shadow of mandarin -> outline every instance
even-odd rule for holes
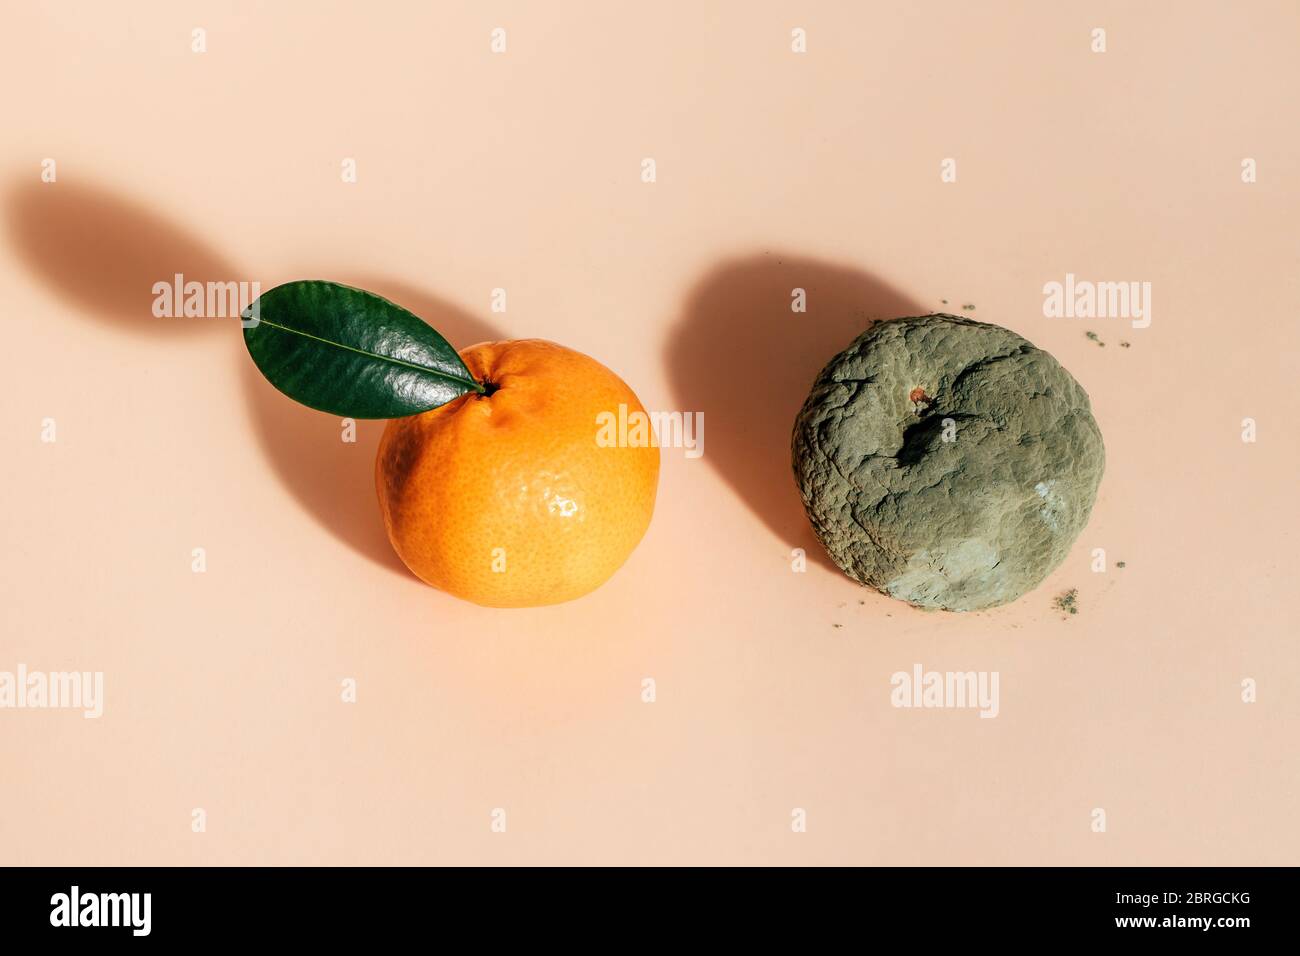
[[[407,576],[416,583],[389,544],[380,513],[374,479],[375,455],[386,420],[357,420],[353,426],[355,442],[343,441],[343,419],[302,406],[277,391],[244,355],[242,375],[246,404],[255,437],[281,484],[320,525],[358,553],[384,567]],[[343,274],[331,278],[348,285],[367,289],[411,311],[436,329],[457,349],[502,337],[498,329],[432,294],[400,281],[384,277]]]

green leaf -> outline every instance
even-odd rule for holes
[[[414,314],[373,293],[327,281],[305,280],[280,285],[263,294],[243,312],[245,345],[260,371],[277,389],[302,404],[332,414],[359,419],[379,419],[409,416],[440,406],[468,392],[484,392],[453,348],[441,335]]]

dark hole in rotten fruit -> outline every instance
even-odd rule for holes
[[[906,427],[903,432],[901,445],[895,456],[898,467],[910,467],[917,464],[936,447],[936,442],[943,442],[943,432],[949,422],[956,423],[972,420],[974,416],[962,413],[952,413],[934,412]]]
[[[907,427],[903,434],[902,444],[895,457],[899,467],[909,467],[917,464],[929,450],[933,441],[940,433],[943,427],[941,416],[935,415],[926,418]]]

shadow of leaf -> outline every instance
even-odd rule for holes
[[[238,329],[236,322],[205,318],[157,317],[153,314],[154,283],[171,283],[178,272],[188,281],[208,282],[251,281],[248,276],[240,276],[236,266],[180,226],[142,205],[95,186],[66,182],[46,183],[25,180],[11,185],[4,200],[10,242],[20,259],[66,301],[78,308],[85,317],[109,323],[120,331],[151,337],[183,335],[219,328]]]
[[[177,272],[187,281],[209,282],[248,281],[231,262],[180,225],[141,204],[100,187],[66,182],[49,184],[25,181],[10,186],[4,200],[9,239],[20,259],[85,319],[97,321],[126,334],[170,341],[203,330],[224,329],[227,335],[240,336],[239,323],[197,318],[160,318],[153,316],[154,283],[171,281]],[[384,566],[408,574],[388,543],[380,518],[373,481],[374,457],[384,421],[357,421],[354,442],[345,442],[340,419],[302,407],[274,389],[258,372],[241,344],[238,349],[239,377],[249,421],[261,449],[279,481],[322,526],[359,553]],[[341,275],[336,280],[371,290],[409,309],[435,327],[458,348],[500,336],[495,328],[430,294],[390,278]]]

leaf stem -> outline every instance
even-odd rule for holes
[[[264,319],[259,317],[259,323],[281,331],[314,340],[323,344],[410,369],[463,384],[467,380],[440,370],[418,365],[394,358],[319,337],[307,332]],[[468,381],[478,393],[482,394],[485,390],[483,385],[471,375]]]

